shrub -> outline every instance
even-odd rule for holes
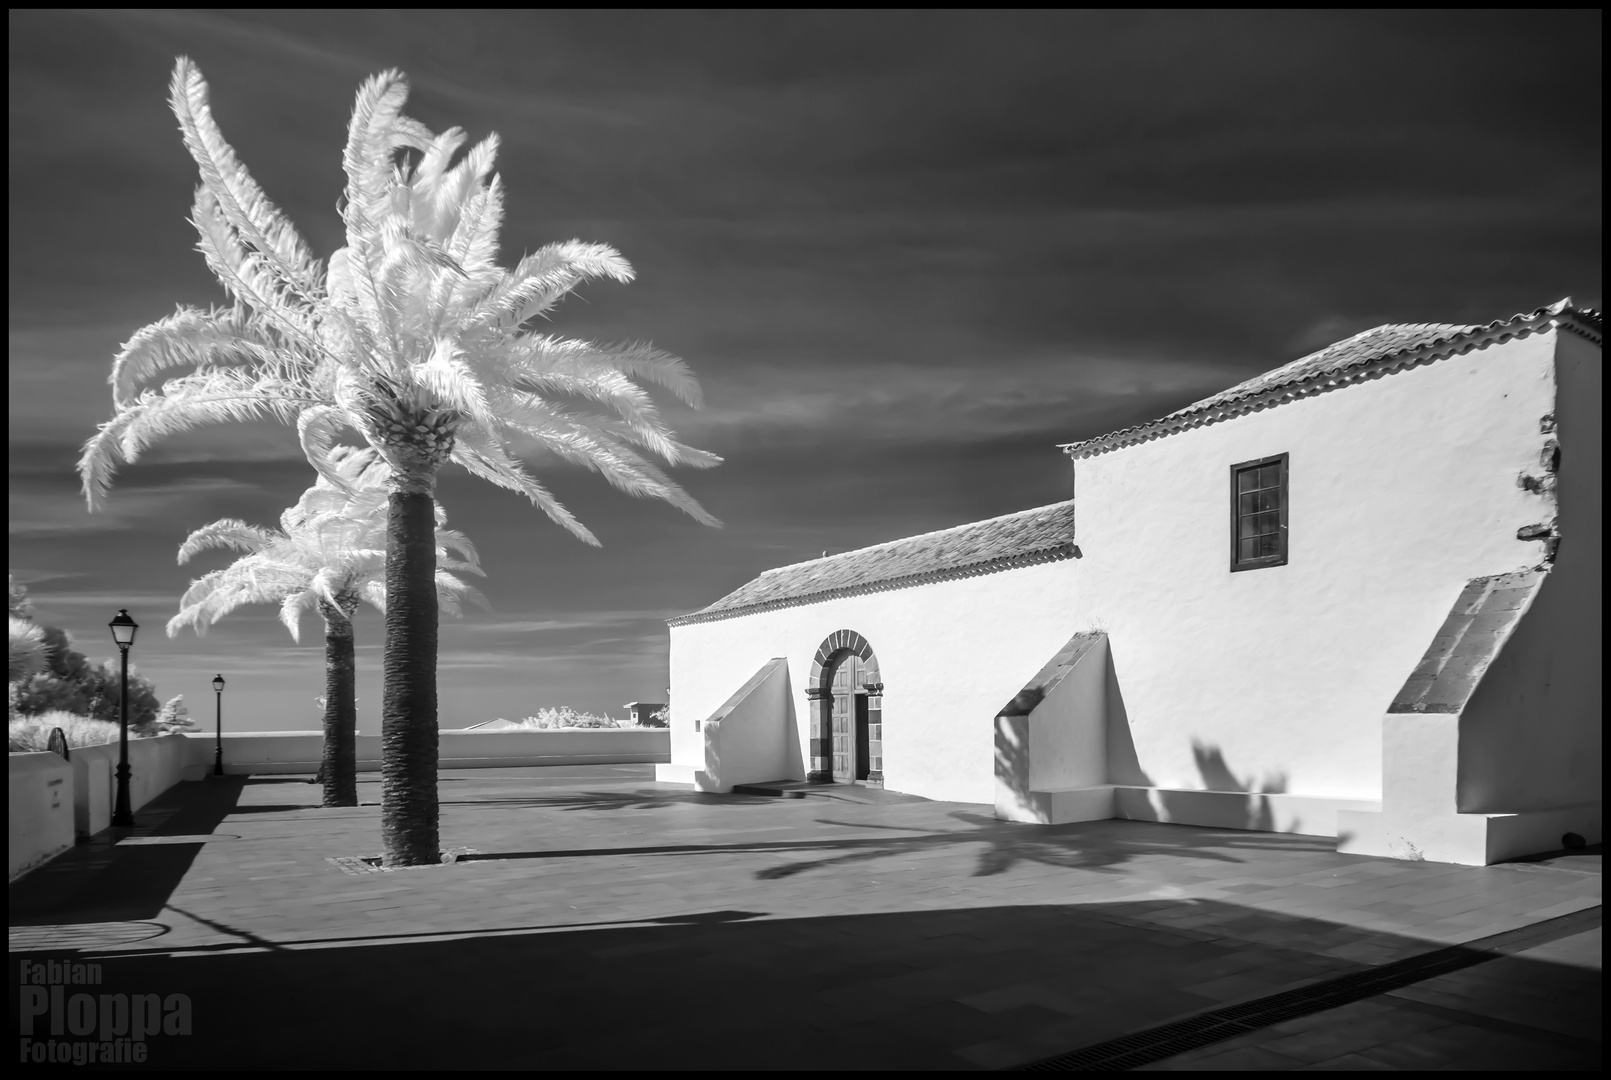
[[[71,647],[71,640],[63,630],[42,626],[47,654],[47,668],[16,683],[14,707],[18,715],[27,716],[57,711],[114,722],[120,719],[120,661],[92,662]],[[129,720],[131,728],[149,725],[157,719],[162,707],[153,684],[131,666],[129,676]]]
[[[153,735],[174,732],[199,731],[201,727],[189,716],[188,709],[183,700],[183,695],[177,695],[162,706],[158,714],[151,722],[139,725],[138,731],[142,735]]]
[[[31,716],[12,719],[8,726],[9,752],[36,752],[49,750],[49,737],[53,729],[61,728],[71,748],[116,743],[119,737],[119,724],[54,710]],[[141,737],[131,729],[130,738]]]
[[[517,722],[524,727],[542,730],[619,728],[632,726],[626,721],[618,721],[607,716],[585,713],[579,713],[567,705],[555,708],[541,708],[535,716],[529,716]]]

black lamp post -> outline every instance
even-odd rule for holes
[[[214,776],[223,776],[221,732],[221,695],[226,683],[221,675],[216,675],[212,683],[217,699],[215,757]]]
[[[128,827],[134,824],[130,806],[129,783],[131,769],[128,762],[128,652],[134,641],[138,626],[125,609],[121,609],[109,625],[121,655],[121,679],[119,763],[116,772],[116,800],[111,825]]]

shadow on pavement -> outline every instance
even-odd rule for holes
[[[203,842],[129,845],[118,844],[126,837],[202,836],[212,834],[219,824],[234,811],[248,780],[244,777],[225,776],[192,783],[180,783],[134,814],[134,829],[108,828],[9,886],[10,926],[66,925],[82,923],[150,920],[158,916],[190,868]]]
[[[963,845],[979,845],[972,877],[994,876],[1026,862],[1068,869],[1113,872],[1136,857],[1164,855],[1230,863],[1241,862],[1233,852],[1239,849],[1297,852],[1334,852],[1333,838],[1172,825],[1166,833],[1114,829],[1106,821],[1044,826],[1006,822],[974,812],[958,811],[947,815],[963,827],[943,830],[820,818],[815,823],[863,832],[871,830],[898,835],[824,837],[798,840],[737,840],[729,843],[673,844],[479,852],[461,857],[463,862],[484,862],[599,857],[758,853],[801,856],[795,861],[765,866],[753,872],[758,880],[776,880],[883,859],[919,856]],[[759,803],[776,804],[776,800],[758,796]]]
[[[1302,982],[1324,980],[1362,970],[1361,949],[1385,960],[1429,951],[1427,942],[1218,901],[1152,900],[1074,905],[1027,905],[777,919],[746,911],[697,912],[633,926],[566,926],[535,932],[474,934],[456,940],[360,942],[299,949],[296,941],[265,942],[235,927],[243,947],[223,953],[131,956],[91,948],[74,955],[102,966],[101,994],[186,994],[193,1007],[192,1035],[151,1035],[148,1068],[216,1068],[224,1062],[258,1068],[807,1069],[1011,1067]],[[1510,1003],[1503,1034],[1481,1032],[1483,1003],[1472,1004],[1473,1052],[1487,1068],[1568,1068],[1597,1066],[1600,983],[1598,971],[1508,956],[1535,989],[1529,999]],[[1398,1036],[1364,1022],[1333,1032],[1326,1053],[1341,1054],[1388,1044]],[[12,980],[13,1016],[18,1016],[18,982]]]

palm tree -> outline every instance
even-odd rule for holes
[[[401,112],[408,90],[401,72],[388,71],[366,81],[357,95],[343,158],[345,244],[322,265],[242,166],[210,116],[207,84],[189,59],[180,58],[171,83],[171,104],[201,176],[192,216],[207,263],[234,299],[227,309],[184,309],[135,333],[113,363],[114,416],[87,442],[79,467],[91,509],[104,497],[119,459],[130,461],[163,437],[204,424],[269,417],[296,424],[309,463],[333,481],[328,452],[339,431],[352,430],[383,455],[390,467],[383,741],[383,838],[388,865],[437,860],[436,598],[431,523],[436,472],[448,461],[525,497],[573,535],[595,546],[599,541],[519,463],[520,453],[539,449],[592,469],[629,494],[665,500],[707,525],[720,524],[638,450],[677,464],[710,468],[721,459],[676,441],[641,382],[657,384],[697,408],[700,388],[684,361],[644,344],[600,345],[537,333],[527,327],[586,279],[632,280],[632,268],[613,248],[577,241],[546,245],[507,270],[495,262],[504,188],[492,169],[498,139],[491,135],[452,164],[467,137],[458,127],[436,135]]]
[[[372,449],[333,448],[328,458],[332,470],[350,485],[343,491],[324,476],[281,516],[280,530],[259,528],[231,518],[218,521],[192,532],[178,551],[181,564],[210,547],[247,552],[234,563],[194,581],[181,600],[181,611],[166,624],[170,638],[189,625],[199,634],[244,603],[276,603],[293,640],[300,641],[300,617],[305,611],[316,608],[324,620],[326,645],[324,733],[321,775],[324,806],[357,806],[355,738],[356,728],[353,617],[361,600],[385,612],[386,466]],[[455,576],[453,570],[482,574],[474,547],[461,533],[445,528],[445,513],[435,507],[435,582],[439,607],[456,616],[464,599],[486,604],[479,592]]]
[[[15,683],[36,672],[44,670],[47,664],[47,647],[42,629],[26,619],[11,615],[10,620],[10,641],[8,665],[8,683]]]

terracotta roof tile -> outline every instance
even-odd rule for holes
[[[702,610],[670,621],[674,626],[882,590],[908,587],[1077,556],[1074,538],[1074,502],[1067,501],[770,570]]]
[[[1599,310],[1575,307],[1568,298],[1550,307],[1481,325],[1433,324],[1391,324],[1368,330],[1155,420],[1077,443],[1064,444],[1062,448],[1074,458],[1087,457],[1281,403],[1347,385],[1382,370],[1396,371],[1560,325],[1598,341],[1602,332],[1602,314]]]

